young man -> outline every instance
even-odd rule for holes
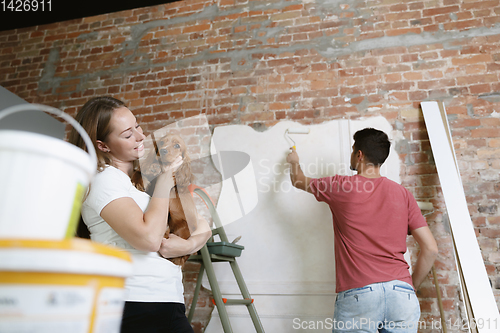
[[[337,298],[335,304],[333,332],[417,332],[417,325],[420,315],[420,308],[414,289],[418,288],[429,272],[437,255],[438,249],[434,238],[412,194],[402,186],[380,175],[380,168],[389,154],[390,144],[387,136],[384,132],[371,128],[366,128],[355,133],[353,149],[351,156],[351,169],[358,172],[355,176],[337,176],[314,179],[306,177],[300,168],[298,155],[293,147],[286,160],[291,166],[291,181],[294,186],[313,194],[317,200],[328,204],[332,213],[334,229]],[[411,276],[404,255],[406,248],[406,239],[408,234],[413,235],[421,250]]]

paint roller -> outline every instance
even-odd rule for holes
[[[293,149],[296,149],[296,145],[294,140],[289,136],[292,134],[309,134],[310,130],[309,128],[305,127],[301,127],[299,128],[289,128],[285,131],[285,135],[284,133],[286,139],[292,142],[293,146],[292,145]]]

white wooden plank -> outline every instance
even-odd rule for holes
[[[443,107],[436,102],[422,102],[421,104],[428,133],[449,217],[450,225],[458,256],[459,265],[462,270],[464,285],[462,291],[469,296],[472,313],[479,333],[500,332],[500,317],[497,306],[486,270],[470,216],[455,156],[449,127]]]

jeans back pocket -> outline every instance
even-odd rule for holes
[[[394,285],[393,288],[394,291],[397,291],[409,293],[414,293],[414,289],[409,285],[401,284],[397,284],[399,285]]]
[[[346,298],[351,296],[364,294],[369,292],[373,291],[372,287],[368,286],[366,286],[364,287],[351,289],[344,292],[343,297]]]

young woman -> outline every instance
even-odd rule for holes
[[[174,185],[173,173],[183,162],[180,157],[159,176],[152,196],[140,191],[132,184],[131,177],[138,164],[138,160],[144,153],[143,141],[145,137],[132,112],[120,101],[111,97],[97,97],[88,101],[77,114],[76,119],[85,129],[93,141],[98,157],[97,174],[91,183],[81,211],[83,220],[90,233],[90,238],[94,241],[122,248],[131,254],[133,261],[133,274],[126,282],[126,299],[122,323],[121,332],[139,332],[143,333],[164,332],[193,332],[185,315],[181,267],[165,259],[193,253],[200,249],[212,234],[206,220],[198,215],[198,227],[187,240],[171,234],[169,239],[164,238],[168,219],[170,191]],[[74,129],[70,134],[69,141],[85,150],[84,142]]]

